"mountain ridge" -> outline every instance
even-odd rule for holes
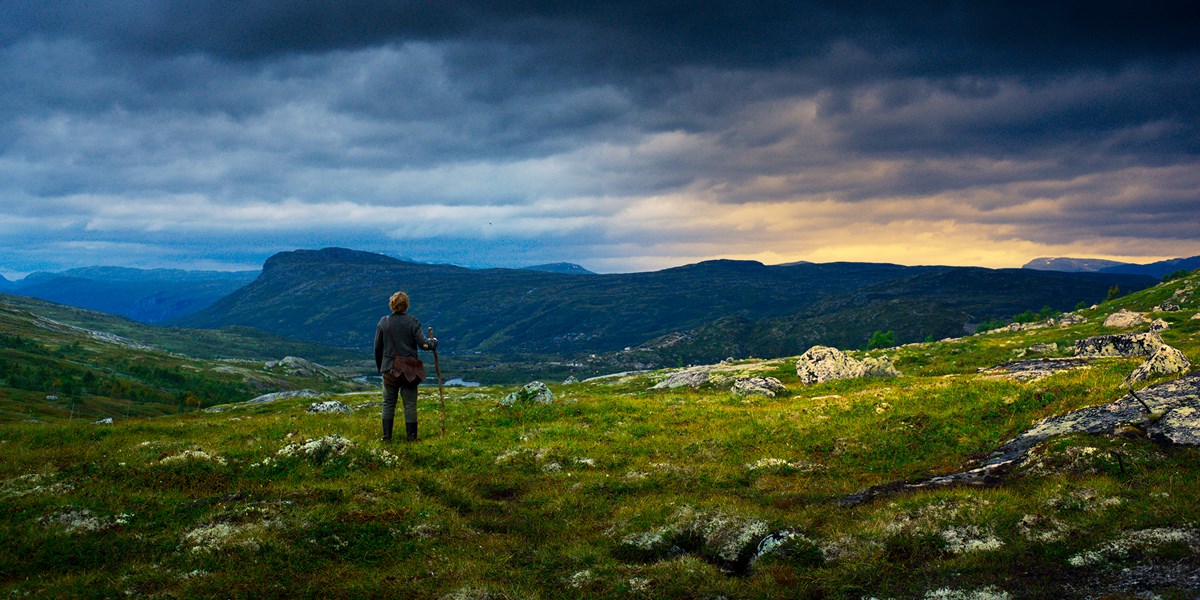
[[[763,340],[749,339],[738,345],[741,352],[760,356],[781,351],[788,328],[808,332],[794,343],[836,342],[849,347],[865,343],[873,330],[903,329],[908,319],[888,306],[926,313],[900,337],[908,341],[961,333],[965,324],[989,318],[1001,318],[1046,305],[1062,310],[1103,299],[1112,284],[1130,292],[1154,284],[1152,277],[932,266],[909,267],[882,263],[838,263],[768,266],[755,261],[715,260],[644,273],[590,275],[586,277],[520,269],[473,270],[455,266],[416,264],[353,250],[326,249],[278,254],[268,259],[258,279],[202,310],[172,322],[186,327],[250,326],[278,335],[344,348],[369,348],[376,320],[386,312],[386,299],[397,289],[406,289],[414,301],[410,312],[438,331],[445,352],[574,356],[611,352],[642,345],[671,333],[704,328],[723,319],[740,319],[773,332]],[[830,315],[838,315],[845,327],[837,330],[819,322]],[[714,349],[694,356],[696,360],[726,357]],[[979,290],[983,299],[964,302],[958,295]],[[924,274],[932,279],[911,279]]]

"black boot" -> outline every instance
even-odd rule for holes
[[[382,422],[383,436],[381,441],[386,442],[390,442],[392,438],[392,434],[394,419],[383,419]]]
[[[418,435],[417,433],[418,429],[418,425],[415,421],[411,423],[406,423],[407,441],[411,442],[417,440]]]

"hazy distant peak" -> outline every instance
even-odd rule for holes
[[[1049,271],[1072,272],[1096,272],[1106,268],[1130,264],[1116,261],[1092,258],[1046,257],[1041,257],[1032,260],[1023,266],[1022,268]]]
[[[558,262],[524,267],[521,269],[525,270],[567,274],[595,275],[595,273],[577,264],[565,262]]]

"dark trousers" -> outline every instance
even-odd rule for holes
[[[390,386],[385,382],[383,388],[382,420],[394,420],[398,395],[402,400],[405,423],[417,423],[417,385],[406,386]]]

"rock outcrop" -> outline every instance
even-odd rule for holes
[[[765,522],[722,512],[708,512],[698,511],[690,507],[683,507],[675,512],[664,525],[647,531],[626,535],[619,540],[618,555],[623,559],[644,562],[660,560],[687,553],[693,553],[726,571],[738,573],[744,572],[757,553],[761,541],[772,532]]]
[[[1164,443],[1200,446],[1200,373],[1194,373],[1178,380],[1152,386],[1125,396],[1110,404],[1089,407],[1041,420],[1031,428],[1000,446],[986,458],[980,466],[965,471],[916,482],[898,482],[876,486],[843,498],[841,504],[852,505],[890,494],[958,484],[975,485],[993,483],[1012,466],[1022,460],[1035,446],[1052,437],[1078,433],[1097,435],[1108,434],[1133,426],[1151,439]]]
[[[796,372],[801,382],[807,385],[837,380],[865,377],[894,377],[900,374],[892,365],[891,359],[886,357],[874,358],[869,357],[863,361],[859,361],[847,355],[839,349],[822,346],[814,346],[798,358],[796,365]]]
[[[736,380],[731,389],[734,394],[742,396],[759,395],[773,398],[790,394],[790,392],[777,378],[771,377],[750,377]]]
[[[995,378],[1012,379],[1024,382],[1039,380],[1047,376],[1062,372],[1080,369],[1089,368],[1092,358],[1041,358],[1009,362],[987,368],[983,368],[978,372]]]
[[[1150,356],[1160,347],[1166,344],[1158,334],[1152,332],[1137,334],[1117,334],[1097,336],[1077,341],[1075,345],[1075,355],[1082,357],[1101,357],[1110,356],[1115,357]]]
[[[325,378],[336,378],[336,374],[326,367],[302,358],[292,356],[288,356],[278,361],[267,361],[264,366],[269,369],[281,369],[289,375],[308,377],[317,376]]]
[[[269,403],[284,399],[295,398],[314,398],[319,397],[323,394],[307,389],[301,390],[292,390],[272,393],[261,395],[252,399],[241,403],[218,405],[204,409],[207,412],[219,412],[243,406],[256,404]]]
[[[1190,363],[1186,356],[1180,350],[1164,344],[1155,351],[1149,358],[1126,377],[1123,384],[1127,386],[1147,380],[1155,376],[1185,372],[1190,367]]]
[[[520,403],[526,403],[549,404],[554,402],[554,395],[545,384],[539,381],[533,381],[520,389],[507,395],[500,403],[504,406],[511,406]]]
[[[1104,322],[1104,326],[1109,327],[1125,328],[1135,326],[1147,322],[1146,316],[1142,313],[1130,311],[1126,309],[1122,309],[1109,315]]]

